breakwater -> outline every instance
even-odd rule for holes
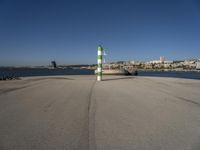
[[[69,76],[33,77],[26,77],[19,80],[15,80],[8,82],[1,82],[0,87],[0,148],[8,150],[30,150],[34,149],[41,150],[69,149],[84,150],[114,150],[118,149],[129,150],[136,149],[147,150],[174,150],[178,149],[182,150],[186,148],[193,150],[198,150],[200,130],[199,122],[200,110],[200,80],[155,77],[125,76],[103,76],[103,82],[96,82],[96,77],[92,75]]]

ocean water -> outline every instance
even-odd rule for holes
[[[39,68],[0,68],[0,77],[7,76],[23,77],[34,76],[48,76],[65,75],[90,75],[94,74],[94,72],[93,70],[79,69],[55,69]]]
[[[187,72],[183,71],[138,71],[138,75],[140,76],[144,76],[159,77],[169,77],[182,78],[191,79],[195,79],[200,80],[200,72],[188,71]]]
[[[94,75],[94,71],[93,70],[81,69],[53,69],[41,68],[43,69],[37,68],[0,68],[0,77],[7,76],[23,77],[34,76],[52,76],[59,75]],[[161,77],[171,77],[182,78],[195,79],[200,80],[200,72],[190,72],[172,71],[138,71],[138,76],[142,76]]]

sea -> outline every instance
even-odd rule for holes
[[[82,69],[77,69],[67,68],[63,69],[59,68],[58,69],[40,68],[7,68],[3,67],[5,68],[0,68],[0,77],[10,76],[19,77],[39,76],[48,76],[67,75],[94,75],[94,70]],[[142,76],[161,77],[173,77],[178,78],[195,79],[200,80],[200,72],[188,71],[187,72],[183,71],[138,71],[138,76]]]

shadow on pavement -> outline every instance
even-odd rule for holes
[[[134,77],[121,77],[117,78],[112,78],[104,79],[101,81],[106,81],[115,80],[119,80],[130,79],[134,79]]]

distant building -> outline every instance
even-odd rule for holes
[[[150,63],[155,64],[168,63],[172,63],[174,61],[166,61],[165,57],[164,56],[160,56],[160,59],[158,60],[154,60],[147,62]]]
[[[171,68],[171,64],[165,63],[164,62],[164,66],[163,64],[164,68]]]
[[[164,64],[172,64],[174,62],[169,60],[168,61],[164,61]]]
[[[51,64],[53,68],[57,68],[57,66],[56,61],[51,61]]]
[[[196,62],[196,69],[200,69],[200,61],[198,62]]]
[[[164,56],[160,56],[160,61],[162,64],[165,60],[165,57]]]
[[[144,64],[146,62],[136,61],[132,60],[131,62],[130,60],[130,64],[135,65],[139,65],[143,63]]]
[[[196,62],[192,60],[185,60],[184,63],[184,65],[188,65],[193,64]]]
[[[161,63],[161,61],[159,60],[151,60],[153,61],[149,61],[149,63],[156,64]]]

